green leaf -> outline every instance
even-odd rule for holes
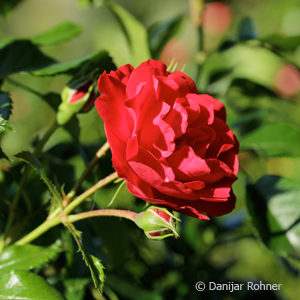
[[[3,119],[8,120],[12,109],[12,101],[8,93],[2,92],[0,90],[0,117],[1,115]]]
[[[263,42],[265,42],[271,45],[271,46],[280,50],[287,51],[294,51],[299,47],[300,43],[300,35],[294,36],[286,36],[279,34],[273,34],[263,38]]]
[[[0,65],[0,77],[9,75],[15,73],[26,71],[31,71],[39,69],[53,63],[54,59],[51,58],[42,53],[38,48],[38,47],[28,40],[16,40],[9,43],[4,46],[5,47],[0,48],[0,58],[1,56]]]
[[[55,76],[60,74],[69,73],[75,73],[79,71],[83,68],[96,71],[97,69],[99,73],[107,69],[107,70],[114,69],[114,65],[111,58],[106,51],[101,50],[95,53],[89,55],[85,57],[67,62],[58,62],[50,65],[46,67],[30,73],[33,75],[40,76]]]
[[[27,271],[21,270],[16,270],[9,273],[2,272],[0,278],[0,299],[21,300],[63,300],[63,298],[59,292],[52,287],[41,277],[37,275]]]
[[[261,152],[269,156],[300,156],[300,130],[292,125],[284,123],[271,123],[262,126],[250,133],[244,137],[240,138],[240,142],[241,150],[245,150],[249,149]]]
[[[93,271],[91,271],[92,277],[94,283],[96,288],[102,293],[103,291],[104,284],[105,278],[104,267],[100,259],[92,255],[89,255],[89,266],[90,270],[93,269]],[[91,262],[90,260],[91,258]]]
[[[66,21],[43,33],[31,39],[32,42],[39,46],[43,46],[54,45],[71,39],[79,35],[82,31],[81,27],[78,25],[71,22]]]
[[[72,278],[70,279],[66,279],[64,282],[65,290],[64,295],[67,300],[80,300],[84,299],[84,296],[86,288],[89,282],[89,279],[87,278]]]
[[[298,199],[300,198],[300,183],[279,176],[267,175],[261,178],[253,185],[248,186],[248,195],[247,204],[254,224],[264,243],[271,249],[280,254],[300,257],[300,203]]]
[[[112,2],[106,3],[108,7],[115,16],[120,24],[125,34],[129,44],[131,52],[133,65],[135,66],[150,58],[151,58],[148,42],[147,32],[144,26],[127,11],[122,7]]]
[[[206,91],[212,80],[213,76],[218,73],[224,76],[223,72],[228,72],[231,80],[238,79],[244,79],[248,80],[272,90],[274,89],[274,79],[278,71],[285,63],[281,57],[274,53],[269,49],[262,47],[255,41],[249,41],[249,42],[236,45],[226,50],[219,52],[215,52],[208,56],[203,65],[199,78],[199,87],[201,91]]]
[[[183,20],[183,16],[180,15],[172,18],[168,20],[157,23],[151,26],[149,30],[149,39],[151,51],[154,58],[158,58],[160,53],[164,46],[178,31],[181,25]]]
[[[0,114],[0,135],[6,132],[8,132],[12,130],[12,129],[8,123],[8,121],[2,118]]]
[[[258,39],[258,36],[255,25],[252,20],[252,19],[248,17],[246,18],[245,18],[241,21],[239,29],[239,40],[243,41],[248,40],[254,39]]]
[[[1,0],[0,3],[0,14],[4,16],[7,16],[10,11],[14,8],[20,3],[24,0]]]
[[[64,224],[68,229],[72,235],[75,240],[80,252],[81,252],[84,261],[90,271],[92,279],[94,283],[95,288],[101,293],[103,292],[104,280],[105,280],[104,267],[99,259],[85,251],[82,241],[81,236],[81,232],[77,230],[76,229],[74,225],[66,221]]]
[[[38,159],[32,153],[25,151],[22,152],[17,154],[15,157],[25,162],[31,166],[38,174],[47,186],[53,197],[54,202],[57,206],[61,206],[62,204],[62,200],[60,195],[56,187],[48,178],[45,173],[44,169],[42,169]]]
[[[43,247],[39,246],[31,245],[18,246],[14,245],[4,249],[4,250],[0,255],[0,272],[7,272],[11,271],[15,269],[28,270],[34,268],[39,267],[51,260],[55,258],[57,254],[63,250],[56,244],[51,245],[53,246],[47,247]]]

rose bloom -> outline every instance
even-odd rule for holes
[[[209,219],[208,215],[215,216],[226,214],[234,208],[235,198],[231,187],[236,178],[238,170],[238,141],[226,124],[226,114],[223,104],[209,95],[199,94],[193,81],[185,74],[178,71],[170,73],[161,61],[148,60],[135,69],[130,65],[121,66],[117,71],[105,72],[99,77],[98,85],[101,96],[96,100],[96,107],[99,114],[104,121],[105,130],[112,154],[113,165],[119,177],[127,181],[128,190],[137,197],[154,204],[170,208],[181,213],[201,219]]]

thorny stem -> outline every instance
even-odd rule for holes
[[[68,216],[69,212],[70,213],[88,197],[102,187],[108,184],[118,178],[116,171],[103,179],[87,190],[76,198],[62,211],[59,209],[53,212],[51,216],[39,226],[31,232],[16,242],[16,245],[24,245],[29,243],[53,227],[59,224],[66,218],[70,223],[75,222],[87,218],[99,216],[114,216],[121,217],[133,220],[135,214],[134,212],[119,210],[111,209],[107,209],[87,212],[76,215]]]
[[[82,213],[68,216],[63,213],[50,220],[47,220],[34,230],[23,238],[16,242],[16,245],[24,245],[29,243],[50,229],[61,223],[65,223],[67,222],[72,223],[93,217],[113,216],[127,219],[133,221],[137,213],[131,211],[115,209],[99,209],[101,210],[96,210]]]
[[[93,217],[110,216],[119,217],[127,219],[133,221],[137,213],[130,211],[126,210],[114,209],[102,209],[98,210],[95,210],[82,213],[74,215],[67,216],[63,216],[67,218],[67,221],[72,223],[85,219]]]

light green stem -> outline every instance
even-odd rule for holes
[[[68,216],[63,213],[57,216],[52,219],[47,220],[34,230],[23,238],[16,242],[16,245],[24,245],[29,243],[50,229],[57,225],[61,223],[67,223],[65,222],[73,223],[81,220],[86,219],[93,217],[111,216],[124,218],[133,221],[137,213],[131,211],[115,209],[103,209],[99,210],[96,210]]]
[[[52,219],[48,219],[28,234],[19,240],[14,244],[18,245],[24,245],[29,243],[53,227],[59,224],[60,222],[60,218],[58,217],[56,217]]]
[[[72,211],[88,197],[94,193],[99,189],[118,178],[118,176],[116,172],[114,172],[98,182],[93,186],[80,195],[71,202],[64,210],[65,214],[69,214]]]
[[[76,198],[62,211],[61,209],[56,209],[50,217],[39,226],[15,243],[18,245],[24,245],[30,242],[38,237],[53,227],[61,223],[61,218],[66,218],[68,214],[69,214],[88,197],[97,191],[97,190],[113,181],[118,178],[117,174],[118,173],[114,172],[103,179],[87,190]],[[125,219],[125,215],[120,214],[116,215],[110,211],[116,212],[121,210],[112,210],[106,209],[108,210],[103,210],[105,215],[124,217]],[[79,214],[79,220],[85,218],[91,217],[97,215],[89,215],[87,211],[87,213]],[[74,222],[78,220],[75,217]],[[98,216],[102,215],[98,212]],[[70,222],[73,222],[72,218]],[[126,214],[129,215],[129,213]]]
[[[127,219],[133,221],[137,213],[130,211],[126,210],[114,209],[102,209],[98,210],[90,211],[74,215],[66,216],[68,221],[72,223],[77,222],[77,221],[93,217],[110,216],[119,217]]]

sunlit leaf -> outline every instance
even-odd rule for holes
[[[245,79],[272,90],[274,89],[274,79],[277,72],[284,64],[283,59],[269,49],[250,43],[250,42],[236,45],[220,52],[214,52],[207,57],[202,67],[198,82],[200,90],[206,90],[212,81],[213,77],[217,74],[221,74],[223,78],[226,71],[230,79],[229,83],[236,79]]]
[[[0,299],[21,300],[63,300],[63,298],[58,291],[53,288],[41,277],[28,271],[20,270],[17,270],[9,272],[1,272],[0,277]]]
[[[100,290],[101,294],[102,293],[104,285],[105,277],[104,269],[105,269],[101,261],[96,257],[92,255],[90,255],[90,257],[92,261],[92,264],[90,260],[89,262],[89,266],[90,270],[92,267],[93,271],[94,272],[91,272],[93,280],[95,284],[95,287]]]
[[[244,137],[240,138],[240,143],[242,151],[243,150],[249,149],[262,152],[269,156],[300,156],[300,130],[296,127],[292,125],[284,123],[270,123],[262,126],[250,133]]]
[[[0,272],[8,272],[17,269],[24,270],[28,270],[32,268],[39,267],[56,257],[56,256],[62,249],[56,244],[49,247],[44,247],[32,245],[17,246],[15,245],[5,248],[3,252],[0,255]]]
[[[249,185],[248,190],[249,196],[247,200],[247,204],[254,224],[258,231],[264,243],[274,251],[283,255],[290,255],[300,257],[300,204],[299,200],[300,194],[300,183],[282,177],[271,175],[265,175],[253,185]]]
[[[79,35],[82,31],[81,27],[78,25],[71,22],[66,21],[43,33],[31,39],[31,41],[39,46],[44,46],[57,44],[71,39]]]
[[[132,56],[132,62],[135,66],[148,59],[151,57],[148,42],[147,32],[145,28],[138,20],[122,7],[113,2],[108,2],[107,5],[108,7],[116,17],[120,24],[128,40]]]
[[[11,126],[9,125],[8,121],[1,117],[1,114],[0,116],[0,135],[6,132],[8,132],[12,130]]]

